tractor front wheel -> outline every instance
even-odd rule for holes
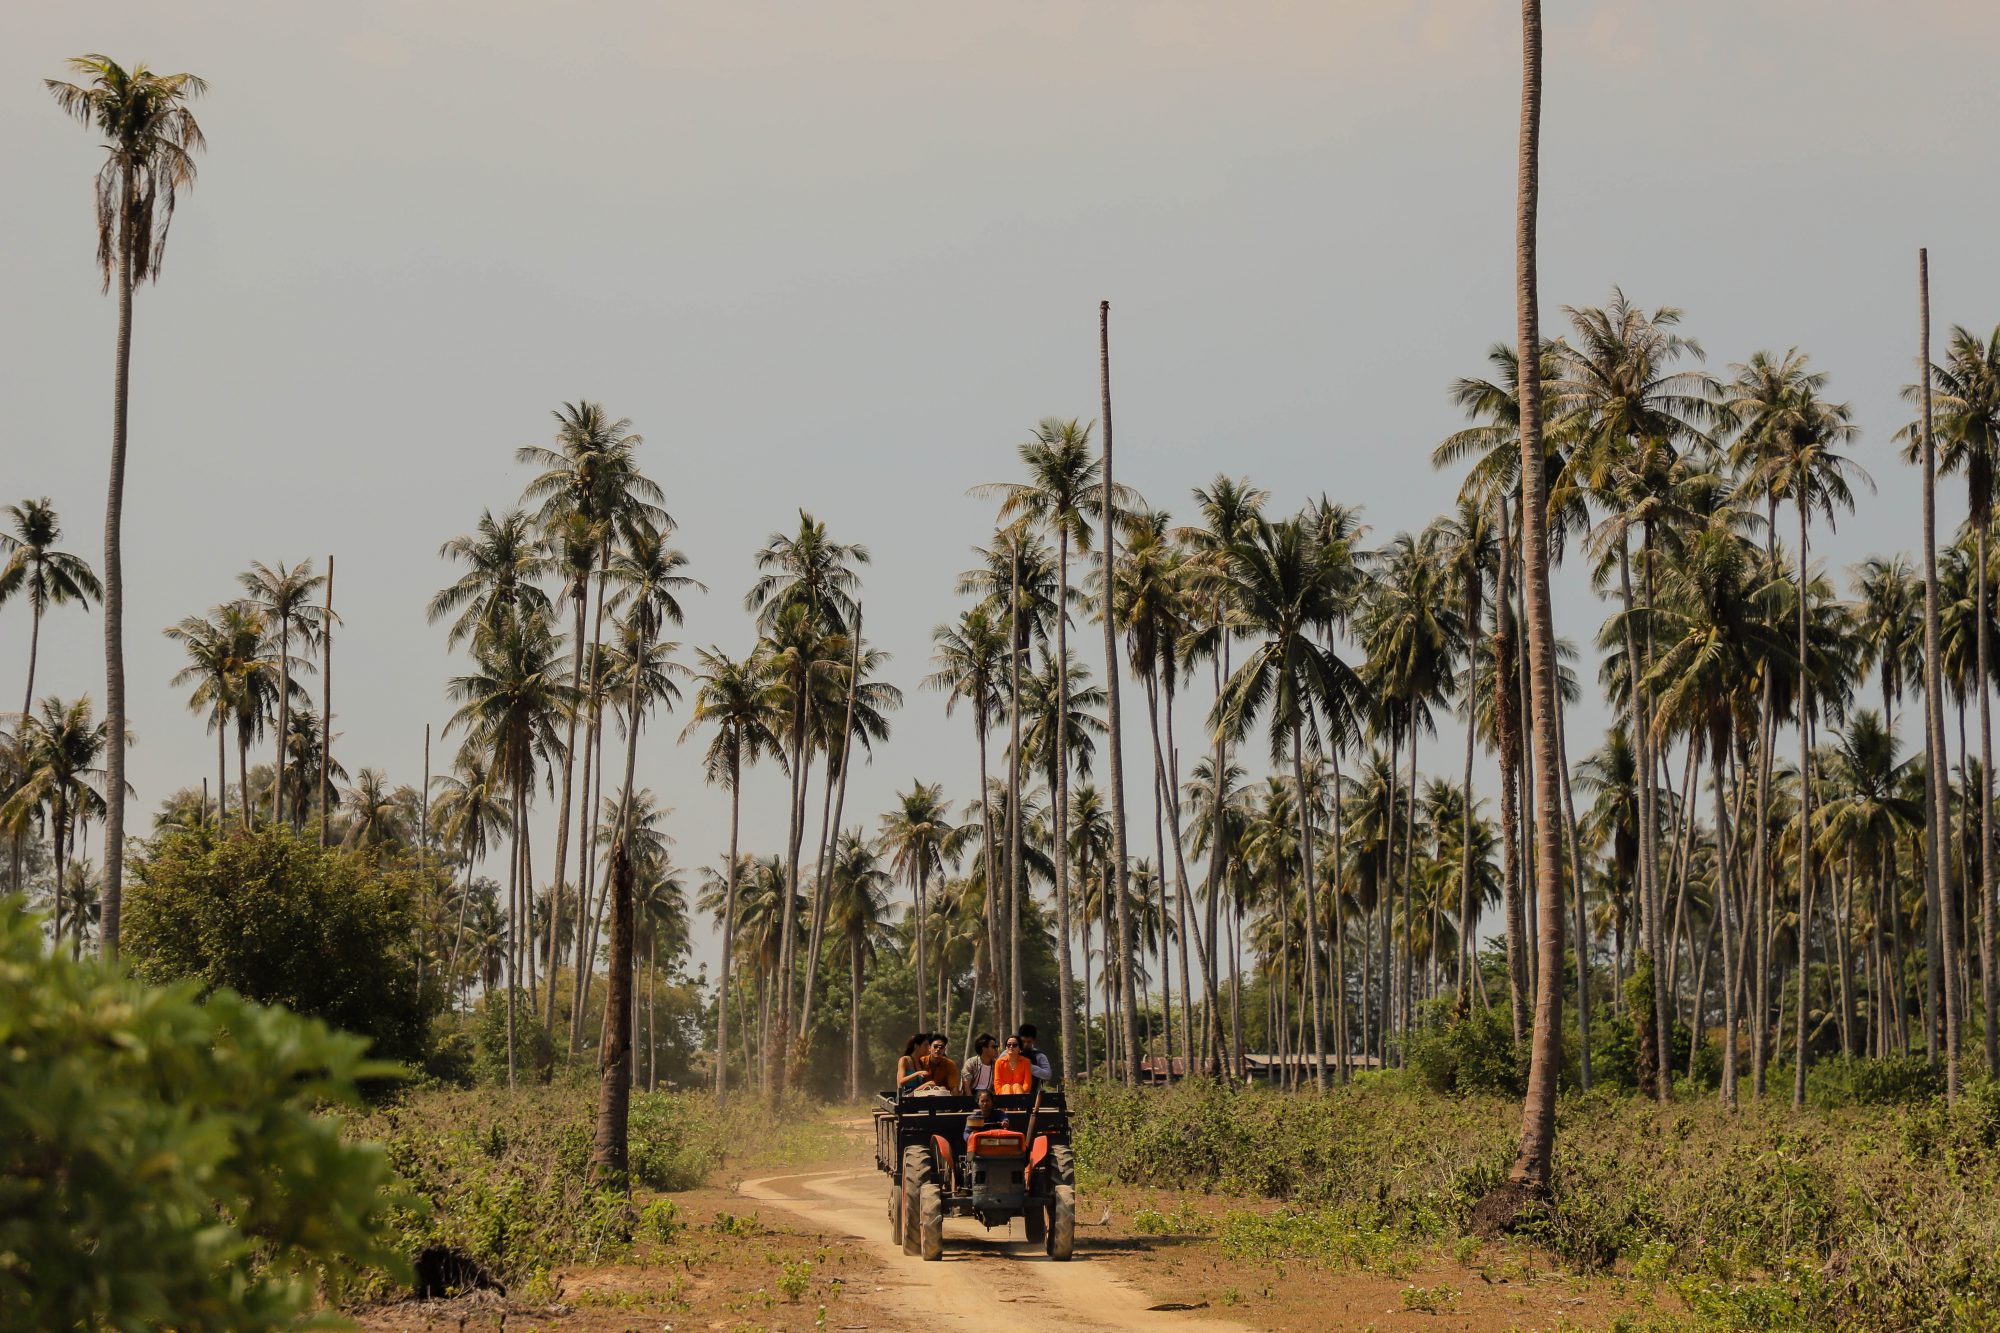
[[[1062,1184],[1054,1187],[1053,1198],[1049,1205],[1049,1224],[1046,1240],[1046,1252],[1053,1261],[1068,1261],[1072,1258],[1075,1229],[1075,1198],[1073,1186]]]

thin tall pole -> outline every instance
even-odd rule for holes
[[[322,626],[322,732],[318,787],[320,808],[319,845],[322,850],[327,846],[329,814],[328,797],[328,780],[333,736],[331,703],[331,658],[335,618],[333,612],[334,556],[329,553]]]
[[[1126,1059],[1124,1077],[1128,1085],[1136,1084],[1140,1054],[1131,961],[1134,944],[1126,887],[1128,862],[1121,739],[1120,679],[1113,597],[1118,544],[1114,508],[1113,445],[1108,338],[1108,299],[1100,302],[1100,371],[1103,436],[1103,480],[1099,518],[1104,536],[1103,621],[1105,646],[1109,779],[1112,801],[1113,868],[1111,877],[1119,937],[1119,988]]]

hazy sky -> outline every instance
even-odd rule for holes
[[[85,50],[204,75],[212,91],[196,108],[212,146],[177,217],[161,283],[138,294],[126,539],[136,829],[168,791],[213,772],[213,743],[167,679],[180,663],[159,629],[230,596],[247,563],[338,556],[337,753],[416,782],[425,722],[443,726],[454,659],[421,608],[449,573],[436,547],[520,492],[513,447],[550,437],[550,408],[585,396],[635,420],[698,578],[682,640],[744,651],[752,552],[803,505],[870,550],[866,627],[909,697],[892,741],[855,777],[847,812],[866,825],[913,776],[974,793],[970,723],[921,690],[931,627],[957,611],[950,584],[992,517],[968,486],[1015,475],[1013,447],[1042,415],[1096,415],[1096,303],[1112,301],[1117,467],[1156,506],[1188,514],[1188,489],[1224,469],[1270,488],[1281,511],[1319,493],[1364,506],[1378,536],[1420,525],[1448,504],[1459,479],[1431,472],[1429,447],[1459,424],[1443,390],[1511,332],[1519,11],[1512,3],[951,4],[106,3],[17,7],[0,58],[0,498],[49,495],[67,520],[68,548],[100,561],[115,307],[98,293],[88,190],[100,152],[40,86]],[[1914,371],[1916,247],[1931,246],[1936,327],[2000,322],[1991,90],[2000,8],[1970,0],[1694,0],[1675,6],[1610,0],[1549,4],[1540,269],[1550,332],[1565,304],[1601,304],[1616,283],[1644,305],[1677,304],[1717,370],[1759,348],[1806,348],[1865,428],[1857,453],[1881,488],[1819,548],[1833,565],[1916,543],[1916,490],[1888,442]],[[706,787],[676,718],[652,730],[639,770],[671,806],[683,861],[719,862],[728,803]],[[39,692],[102,694],[101,623],[69,609],[45,622]],[[775,850],[784,809],[775,769],[749,784],[745,845]],[[11,706],[26,667],[26,608],[0,611],[0,700]],[[1587,644],[1603,608],[1566,572],[1557,631]],[[1572,719],[1573,754],[1591,749],[1604,715],[1594,704]],[[1135,802],[1150,772],[1131,729]]]

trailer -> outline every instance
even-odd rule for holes
[[[934,1261],[942,1257],[944,1217],[973,1217],[989,1229],[1006,1226],[1014,1217],[1022,1217],[1028,1242],[1042,1245],[1050,1259],[1068,1261],[1073,1254],[1075,1226],[1074,1161],[1067,1104],[1060,1090],[1040,1089],[1032,1094],[995,1097],[986,1127],[968,1134],[968,1122],[976,1106],[973,1098],[947,1095],[900,1096],[878,1093],[873,1114],[876,1142],[876,1165],[888,1178],[891,1233],[906,1253]]]

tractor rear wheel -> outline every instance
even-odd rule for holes
[[[919,1191],[919,1249],[922,1259],[932,1262],[941,1259],[943,1252],[943,1191],[936,1182],[926,1182]]]
[[[1074,1188],[1066,1183],[1054,1187],[1053,1198],[1049,1206],[1049,1226],[1046,1239],[1046,1252],[1052,1260],[1067,1261],[1072,1257],[1075,1227],[1075,1201]]]
[[[1046,1240],[1049,1200],[1046,1195],[1031,1193],[1026,1196],[1023,1216],[1025,1239],[1032,1244],[1041,1244]]]
[[[888,1201],[888,1214],[891,1225],[891,1239],[900,1243],[903,1233],[901,1206],[903,1189],[900,1183],[891,1177]]]
[[[906,1147],[903,1157],[900,1240],[905,1254],[914,1255],[920,1253],[920,1193],[923,1186],[932,1182],[931,1152],[927,1149],[919,1146]]]

